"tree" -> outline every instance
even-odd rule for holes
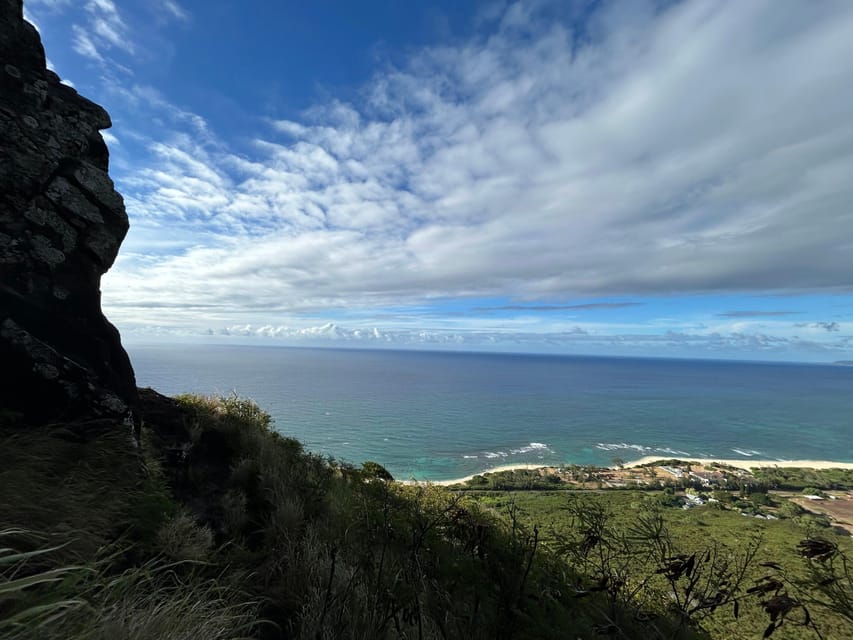
[[[362,473],[365,478],[370,479],[377,479],[385,481],[393,481],[394,479],[392,475],[380,464],[372,461],[365,461],[362,465]]]

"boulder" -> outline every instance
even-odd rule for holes
[[[37,30],[23,19],[22,0],[0,0],[0,409],[35,424],[97,418],[133,419],[137,396],[134,373],[116,328],[105,319],[101,309],[100,278],[112,265],[129,227],[123,200],[108,174],[109,151],[99,131],[112,126],[106,110],[81,96],[46,68],[45,55]]]

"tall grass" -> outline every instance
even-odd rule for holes
[[[163,558],[153,558],[140,565],[117,570],[127,550],[114,545],[104,550],[87,563],[75,565],[60,564],[56,554],[63,546],[44,546],[26,551],[22,549],[44,538],[22,529],[0,530],[0,620],[0,637],[11,640],[147,640],[151,639],[184,640],[203,638],[214,640],[251,637],[257,624],[257,604],[247,599],[234,582],[235,576],[205,577],[205,566],[187,562],[170,563]]]
[[[65,428],[26,428],[0,435],[0,450],[2,457],[0,468],[0,526],[7,528],[16,523],[24,523],[27,529],[46,535],[60,535],[65,542],[64,553],[70,557],[77,553],[91,555],[105,543],[119,535],[129,522],[129,506],[139,494],[144,475],[142,461],[137,450],[132,446],[126,429],[116,425],[85,438]]]

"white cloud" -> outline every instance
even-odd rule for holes
[[[112,0],[88,0],[85,7],[90,16],[89,26],[90,30],[102,45],[121,49],[128,53],[134,53],[134,46],[129,36],[127,27]]]
[[[112,0],[89,0],[84,4],[86,25],[76,24],[72,25],[72,49],[83,56],[102,64],[111,63],[117,68],[127,71],[127,68],[108,58],[105,53],[112,49],[118,49],[130,54],[135,53],[135,47],[125,23]],[[53,9],[62,11],[66,3],[62,2],[55,2],[48,5]],[[75,17],[79,20],[82,16],[78,13]]]
[[[845,2],[801,3],[780,11],[773,1],[743,3],[686,2],[659,12],[640,4],[599,9],[581,38],[570,25],[544,21],[533,5],[517,4],[506,9],[494,32],[461,44],[422,50],[403,67],[381,73],[365,88],[366,102],[317,104],[301,122],[278,120],[256,139],[250,157],[234,153],[198,116],[171,106],[159,93],[135,87],[123,97],[162,112],[177,132],[149,143],[150,165],[120,179],[135,229],[157,227],[199,238],[176,253],[156,253],[153,262],[121,261],[106,278],[105,303],[119,309],[173,299],[196,310],[210,304],[223,325],[247,309],[313,312],[466,296],[502,296],[531,300],[614,294],[755,291],[850,290],[853,285],[853,213],[853,85],[846,81],[853,69],[853,5]],[[758,345],[764,339],[734,332],[721,341]],[[171,309],[163,315],[188,324],[197,313]]]
[[[57,10],[70,4],[72,0],[27,0],[27,6],[38,6],[47,8],[51,10]]]
[[[73,24],[72,31],[74,35],[72,48],[78,53],[83,56],[102,63],[104,59],[99,51],[89,33],[84,28]]]
[[[184,22],[189,21],[189,15],[187,11],[176,2],[173,0],[162,0],[161,4],[162,8],[167,16],[173,19]]]
[[[543,332],[528,332],[510,329],[497,330],[481,329],[454,330],[440,329],[389,329],[372,326],[348,327],[329,322],[320,325],[303,326],[242,323],[198,330],[177,326],[129,326],[123,333],[132,342],[151,338],[193,340],[207,339],[240,340],[288,345],[406,348],[479,349],[556,353],[616,353],[642,355],[661,354],[699,356],[724,358],[744,353],[767,359],[784,359],[794,353],[802,357],[817,357],[835,354],[849,354],[853,349],[850,338],[827,341],[773,335],[759,332],[703,332],[666,331],[655,333],[613,333],[589,331],[576,326],[559,331]]]

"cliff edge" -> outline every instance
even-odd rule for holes
[[[46,67],[44,50],[37,30],[23,19],[23,0],[0,0],[0,223],[0,407],[17,414],[30,424],[104,417],[129,419],[138,401],[134,373],[116,328],[107,321],[101,310],[100,278],[112,265],[129,225],[122,198],[108,175],[109,152],[99,131],[112,125],[106,110],[81,96]]]

